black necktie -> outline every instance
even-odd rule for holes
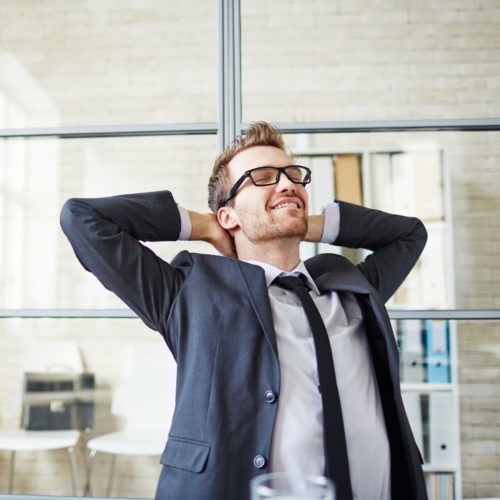
[[[307,316],[313,336],[315,348],[323,409],[325,459],[327,476],[333,480],[336,492],[336,500],[352,500],[352,493],[345,436],[340,399],[336,382],[335,371],[329,338],[325,326],[318,310],[308,291],[307,279],[302,273],[299,276],[289,276],[276,278],[273,283],[285,289],[295,292],[300,300]]]

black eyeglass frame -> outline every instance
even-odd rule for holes
[[[277,184],[283,172],[290,181],[296,184],[300,184],[304,186],[311,182],[311,169],[301,165],[288,165],[283,167],[262,166],[247,170],[234,184],[229,191],[221,207],[226,205],[236,194],[238,190],[246,178],[249,178],[255,186],[261,187],[273,185]],[[272,169],[276,171],[276,177],[274,181],[262,184],[261,183],[257,184],[252,177],[252,173],[262,169]],[[299,181],[292,179],[285,170],[293,167],[303,169],[306,173],[303,180]]]

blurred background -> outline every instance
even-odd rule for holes
[[[153,497],[160,468],[159,459],[169,426],[175,388],[175,368],[165,344],[79,265],[59,227],[59,212],[66,198],[169,189],[186,208],[207,212],[207,183],[216,154],[253,121],[267,120],[279,125],[299,162],[312,168],[311,205],[315,211],[334,198],[422,218],[429,233],[429,242],[417,266],[388,304],[401,354],[401,375],[405,404],[424,460],[429,494],[435,499],[500,497],[500,167],[500,0],[383,0],[186,0],[182,2],[139,0],[0,0],[0,381],[0,494],[35,495]],[[213,253],[208,244],[177,242],[150,246],[166,260],[182,249]],[[303,244],[303,258],[321,252],[341,252],[333,246]],[[343,251],[351,260],[361,260],[364,252]]]

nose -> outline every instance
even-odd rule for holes
[[[288,191],[296,192],[297,184],[293,183],[287,176],[283,171],[282,173],[281,171],[279,180],[276,186],[276,190],[279,192]]]

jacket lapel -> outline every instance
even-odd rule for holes
[[[267,286],[263,269],[258,266],[241,261],[236,260],[234,261],[238,268],[251,304],[265,335],[271,346],[278,359],[277,346],[269,297],[267,290]]]
[[[373,298],[374,290],[359,269],[346,259],[335,254],[322,254],[305,261],[306,267],[321,293],[336,291],[346,291],[359,294],[368,294]],[[258,266],[238,260],[234,260],[243,282],[243,287],[246,291],[257,318],[274,352],[277,357],[277,346],[270,303],[264,271]]]
[[[305,261],[307,268],[317,285],[320,292],[333,291],[346,291],[364,295],[359,304],[368,308],[371,313],[371,322],[375,322],[378,327],[376,331],[380,332],[383,340],[390,371],[394,382],[399,383],[399,361],[397,355],[397,348],[392,330],[391,323],[384,304],[379,295],[357,267],[342,257],[334,254],[324,254]]]

